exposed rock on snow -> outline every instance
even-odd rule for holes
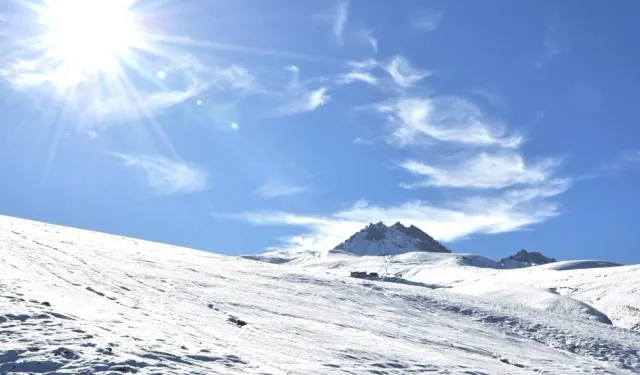
[[[529,252],[523,249],[514,255],[501,259],[500,262],[505,268],[509,269],[531,267],[531,266],[542,265],[556,262],[556,259],[547,257],[538,252]]]
[[[448,249],[426,233],[413,225],[406,227],[399,222],[389,227],[380,222],[376,224],[370,224],[362,230],[358,232],[341,244],[335,247],[333,251],[343,251],[358,255],[394,255],[411,252],[419,251],[445,253],[451,253]]]

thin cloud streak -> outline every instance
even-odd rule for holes
[[[162,195],[195,193],[203,190],[206,188],[208,181],[207,173],[202,169],[196,166],[180,161],[157,156],[114,153],[113,155],[121,159],[126,166],[137,168],[144,173],[150,188],[157,193]]]
[[[403,56],[398,55],[393,57],[387,62],[382,62],[375,59],[369,59],[358,61],[348,61],[346,65],[350,68],[349,72],[339,76],[338,83],[350,83],[360,81],[385,88],[390,88],[403,91],[414,87],[432,74],[430,71],[419,69],[415,67]],[[375,70],[381,70],[389,75],[388,81],[382,81],[372,73]]]
[[[467,188],[494,189],[500,189],[516,185],[530,185],[541,184],[550,179],[562,162],[560,158],[546,158],[534,164],[527,164],[521,154],[513,152],[502,152],[492,153],[482,152],[470,158],[451,165],[434,166],[415,160],[408,160],[400,164],[401,167],[415,175],[425,177],[425,179],[416,183],[401,185],[407,188],[434,187]]]
[[[349,84],[359,82],[366,83],[370,85],[376,86],[379,82],[377,77],[370,73],[366,72],[352,72],[341,75],[338,79],[337,84]]]
[[[360,145],[374,145],[375,143],[373,140],[361,138],[362,137],[358,137],[353,140],[354,145],[355,144]]]
[[[258,194],[265,198],[276,198],[295,195],[311,191],[311,188],[307,186],[298,186],[284,183],[280,182],[270,182],[260,187],[256,192]]]
[[[396,84],[404,88],[412,87],[430,75],[431,75],[431,72],[417,69],[411,65],[407,59],[401,56],[396,56],[385,66],[385,70],[390,74]]]
[[[261,212],[236,215],[236,218],[258,225],[280,225],[300,227],[306,229],[303,233],[281,239],[283,244],[276,248],[295,251],[306,250],[326,251],[332,248],[369,223],[381,221],[388,224],[398,222],[411,223],[426,231],[440,241],[455,241],[474,234],[494,234],[521,230],[559,215],[559,206],[549,199],[569,189],[569,181],[558,180],[552,185],[541,188],[513,189],[498,196],[479,196],[464,198],[446,205],[435,205],[421,200],[405,202],[399,205],[386,207],[370,205],[365,201],[358,201],[350,208],[327,215],[300,215],[283,212]]]
[[[326,104],[330,101],[331,97],[327,92],[329,88],[325,87],[322,87],[317,89],[308,91],[301,93],[302,97],[300,98],[295,98],[291,101],[282,105],[276,109],[273,115],[274,117],[294,115],[307,112],[311,112]]]
[[[384,115],[395,130],[389,138],[390,142],[402,145],[418,145],[437,141],[463,145],[486,146],[495,146],[507,148],[518,148],[525,139],[517,133],[508,133],[504,124],[487,116],[474,104],[462,98],[447,96],[437,96],[435,97],[403,97],[384,103],[375,106],[376,111]]]
[[[625,151],[620,153],[615,157],[613,161],[603,164],[597,168],[596,172],[594,173],[594,177],[598,177],[602,174],[606,172],[621,172],[626,170],[640,165],[640,150],[633,150],[631,151]]]
[[[425,11],[424,14],[417,17],[410,21],[410,25],[415,29],[428,32],[434,31],[439,25],[445,13],[439,12]]]
[[[349,18],[349,5],[350,5],[348,1],[343,1],[338,4],[333,20],[333,34],[338,42],[342,43],[343,39],[343,33]]]

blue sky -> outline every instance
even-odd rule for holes
[[[556,2],[468,1],[346,1],[229,1],[33,0],[0,4],[0,95],[3,115],[0,124],[0,213],[232,254],[252,253],[281,248],[322,250],[333,247],[369,222],[415,224],[457,252],[474,252],[498,259],[523,248],[563,259],[596,258],[628,263],[639,263],[637,224],[640,220],[640,133],[637,103],[640,98],[640,52],[637,48],[639,2],[571,1]]]

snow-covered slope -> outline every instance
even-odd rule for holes
[[[628,330],[515,305],[499,305],[482,297],[465,295],[441,289],[345,277],[342,268],[307,266],[299,259],[296,264],[271,264],[10,218],[0,217],[0,374],[181,374],[577,374],[633,374],[640,371],[639,335]],[[480,270],[486,272],[515,272],[461,265],[451,254],[402,254],[390,268],[431,261],[442,268]],[[374,258],[340,256],[345,263]],[[544,270],[568,276],[569,271]],[[309,256],[309,262],[321,261]]]
[[[479,255],[467,254],[413,252],[390,257],[370,256],[355,256],[347,254],[329,254],[325,256],[304,254],[295,255],[282,252],[279,257],[288,257],[287,266],[318,273],[330,273],[336,275],[345,275],[352,271],[376,272],[382,275],[399,276],[407,282],[449,288],[450,292],[480,296],[499,305],[525,305],[532,308],[559,312],[577,319],[604,321],[610,320],[614,325],[640,331],[640,266],[620,266],[614,263],[598,261],[568,261],[511,270],[502,268],[501,264]],[[270,259],[273,255],[266,254],[260,260]]]
[[[413,225],[406,227],[399,222],[391,226],[387,226],[381,222],[376,224],[371,224],[366,227],[341,244],[335,247],[333,251],[342,251],[357,255],[395,255],[404,253],[417,251],[432,252],[449,253],[449,250],[423,231]]]
[[[566,270],[589,269],[599,268],[618,267],[622,265],[616,263],[604,261],[592,260],[575,260],[573,261],[565,261],[557,262],[541,266],[542,268],[551,269],[559,271]]]

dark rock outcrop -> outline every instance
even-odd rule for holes
[[[506,268],[521,268],[534,266],[557,262],[556,259],[547,257],[538,252],[529,252],[523,249],[518,252],[514,255],[501,259],[500,263]]]
[[[343,251],[352,253],[358,255],[395,255],[410,252],[422,251],[429,252],[450,253],[451,251],[437,241],[432,237],[414,225],[407,227],[399,222],[389,227],[380,222],[376,224],[370,224],[333,249],[335,251]]]

